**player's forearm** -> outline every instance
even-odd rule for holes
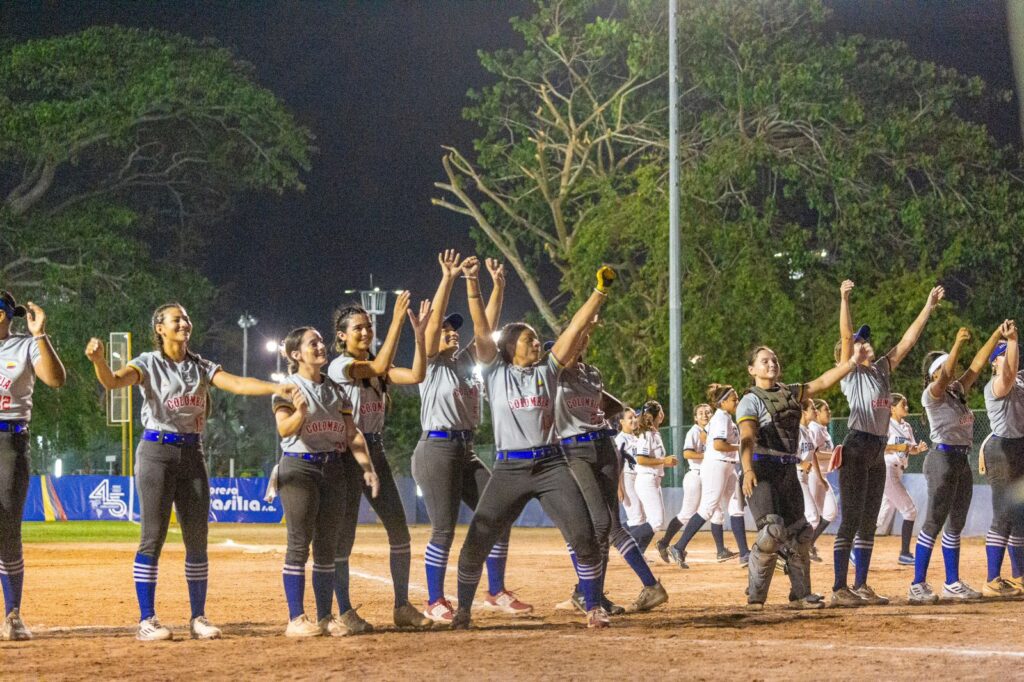
[[[454,284],[455,278],[445,272],[441,279],[432,302],[432,308],[429,320],[425,331],[426,347],[426,357],[434,357],[438,352],[444,319]]]
[[[504,287],[504,280],[495,280],[493,286],[486,308],[486,316],[492,330],[499,328],[501,313],[503,305]]]
[[[40,357],[34,368],[37,375],[45,384],[53,388],[60,388],[65,382],[67,377],[65,368],[52,345],[48,336],[42,335],[34,340],[40,352]]]
[[[280,437],[285,438],[295,435],[299,433],[305,420],[306,415],[297,410],[293,410],[286,416],[280,416],[287,410],[283,409],[279,409],[275,414],[277,421],[277,429]]]

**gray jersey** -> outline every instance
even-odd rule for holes
[[[316,383],[297,374],[291,374],[284,380],[297,386],[307,401],[308,409],[306,418],[298,433],[281,439],[281,447],[284,452],[320,452],[343,451],[347,449],[351,434],[347,433],[344,416],[353,414],[352,405],[341,386],[326,376],[320,383]],[[273,406],[274,411],[280,406],[292,406],[291,400],[274,395]]]
[[[890,364],[887,355],[866,366],[858,364],[841,382],[842,392],[849,402],[850,412],[848,425],[851,430],[857,430],[879,436],[887,436],[891,413]]]
[[[1001,399],[995,397],[993,390],[994,378],[987,383],[984,390],[984,396],[992,433],[999,437],[1006,438],[1019,438],[1024,437],[1024,370],[1020,370],[1017,375],[1009,393]]]
[[[469,349],[461,349],[453,354],[439,354],[427,361],[425,380],[419,385],[421,400],[421,426],[424,431],[435,430],[475,430],[480,424],[480,382],[475,374],[476,361]]]
[[[691,450],[702,455],[705,455],[706,443],[701,439],[701,435],[707,433],[705,429],[697,424],[694,424],[688,431],[684,439],[684,451]],[[703,457],[699,459],[688,459],[687,463],[690,470],[699,472],[702,463]]]
[[[549,354],[546,360],[538,365],[527,367],[518,367],[505,362],[499,355],[489,364],[482,365],[482,374],[490,403],[496,450],[524,450],[555,443],[554,420],[554,404],[558,378],[561,368],[553,356]]]
[[[350,374],[355,358],[349,355],[341,355],[333,360],[328,367],[328,376],[343,388],[352,404],[354,417],[357,428],[364,433],[380,433],[384,429],[386,401],[384,382],[381,377],[374,377],[368,380],[354,380]]]
[[[160,351],[152,351],[141,354],[127,363],[141,374],[139,389],[142,397],[141,420],[144,428],[177,433],[201,433],[204,427],[208,408],[208,392],[212,379],[222,366],[193,354],[178,362],[169,359]]]
[[[603,380],[600,372],[596,367],[578,362],[575,366],[565,368],[559,377],[555,405],[555,421],[558,438],[566,438],[586,432],[609,428],[605,415],[601,407],[603,392]]]
[[[953,382],[940,398],[935,398],[927,387],[923,392],[921,402],[925,410],[930,428],[930,439],[933,444],[941,443],[956,446],[970,446],[973,441],[973,429],[975,418],[973,411],[957,397],[961,393],[958,382]]]
[[[34,366],[40,359],[39,343],[29,335],[11,335],[0,341],[0,421],[27,421],[31,420],[32,400],[36,376]]]

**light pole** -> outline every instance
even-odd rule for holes
[[[242,374],[243,377],[247,376],[247,362],[248,340],[248,330],[257,324],[258,320],[247,312],[245,312],[240,317],[237,323],[241,328],[243,332],[243,351]]]
[[[669,232],[669,314],[670,333],[669,350],[670,381],[669,422],[671,430],[671,448],[673,452],[679,451],[681,443],[683,414],[682,399],[682,319],[681,296],[681,253],[679,219],[678,99],[677,52],[677,0],[668,0],[669,58],[669,197],[670,219]]]

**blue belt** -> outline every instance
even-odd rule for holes
[[[383,443],[383,438],[382,434],[378,432],[379,433],[363,433],[364,438],[367,443]]]
[[[432,430],[425,432],[427,439],[459,440],[464,441],[469,441],[473,440],[474,434],[473,430]]]
[[[551,445],[525,450],[500,450],[496,452],[496,460],[523,459],[538,460],[560,455],[561,451],[559,447],[555,445]]]
[[[961,454],[965,455],[969,453],[970,449],[970,446],[951,445],[942,443],[937,443],[933,446],[938,450],[955,454]]]
[[[561,440],[562,445],[568,445],[584,443],[614,437],[619,432],[609,429],[598,430],[587,432],[568,437]]]
[[[796,456],[785,455],[785,456],[780,455],[762,454],[754,453],[752,457],[753,461],[762,461],[788,465],[800,463],[800,458]]]
[[[28,423],[23,421],[0,421],[0,432],[9,432],[17,434],[23,433],[28,431],[29,427]]]
[[[334,451],[328,452],[282,452],[283,456],[297,458],[319,464],[331,463],[340,460],[341,453]]]
[[[142,435],[142,440],[170,445],[189,446],[194,446],[200,444],[201,440],[201,434],[197,433],[184,433],[166,432],[150,429],[145,429]]]

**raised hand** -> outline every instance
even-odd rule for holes
[[[943,286],[940,285],[933,288],[930,292],[928,298],[928,304],[933,310],[944,297],[945,291]]]
[[[965,327],[961,327],[958,331],[955,340],[955,344],[961,345],[971,340],[972,337],[969,329]]]
[[[419,308],[419,315],[414,314],[412,310],[407,310],[407,314],[411,325],[414,331],[417,336],[422,336],[425,332],[426,327],[429,320],[432,307],[432,302],[429,299],[421,301]]]
[[[479,274],[480,266],[479,258],[475,256],[472,256],[465,259],[462,263],[462,271],[467,278],[477,278]]]
[[[447,249],[443,252],[438,254],[438,262],[441,267],[443,276],[449,278],[454,278],[461,272],[461,254],[452,249]]]
[[[844,300],[848,300],[851,292],[855,285],[852,280],[845,280],[841,283],[840,290],[841,296]]]
[[[45,334],[46,319],[46,315],[42,308],[30,301],[26,303],[27,313],[27,326],[30,333],[34,336],[39,336]]]
[[[608,287],[609,287],[613,284],[617,277],[616,272],[610,267],[605,265],[598,269],[596,276],[597,283],[596,288],[600,293],[605,293]]]
[[[393,320],[398,321],[405,317],[409,308],[410,300],[410,294],[408,290],[406,290],[397,295],[393,311]]]
[[[485,264],[494,284],[504,284],[505,280],[504,264],[493,258],[486,258]]]
[[[105,350],[103,342],[99,339],[94,337],[89,340],[85,349],[85,355],[91,362],[96,363],[105,359]]]
[[[1017,329],[1014,320],[1006,320],[1001,327],[1002,336],[1008,341],[1016,341],[1018,337]]]

